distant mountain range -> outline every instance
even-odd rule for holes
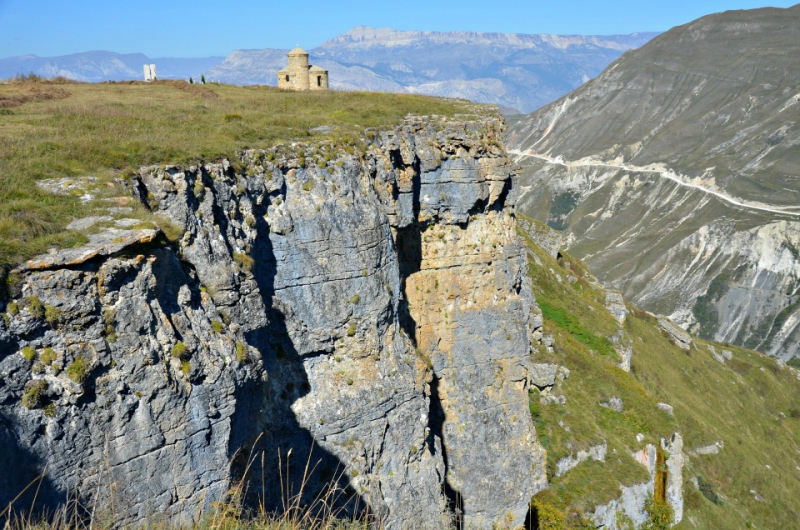
[[[27,55],[0,59],[0,79],[5,79],[20,74],[34,73],[41,76],[50,77],[61,76],[83,82],[98,82],[116,80],[143,80],[143,72],[142,68],[144,64],[156,64],[158,77],[169,79],[187,79],[191,76],[197,76],[220,63],[225,57],[187,58],[151,58],[141,53],[123,54],[106,51],[90,51],[81,53],[54,57],[39,57],[35,55]]]
[[[415,93],[463,98],[478,102],[498,104],[507,112],[529,112],[559,98],[594,77],[626,51],[643,45],[658,34],[653,32],[608,36],[573,36],[463,32],[427,32],[357,27],[309,51],[312,62],[331,70],[331,88],[343,90],[367,90]],[[0,59],[0,79],[31,72],[45,76],[62,76],[86,82],[142,79],[142,64],[155,63],[159,77],[168,79],[193,77],[233,84],[276,84],[276,72],[286,65],[286,49],[263,49],[259,50],[236,50],[226,57],[188,58],[151,58],[141,54],[120,54],[103,50],[55,57],[39,57],[30,55]]]

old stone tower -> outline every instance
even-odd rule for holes
[[[300,90],[328,90],[328,71],[320,67],[309,64],[309,54],[301,48],[297,47],[288,53],[288,58],[289,62],[288,66],[278,72],[278,87],[283,89]]]

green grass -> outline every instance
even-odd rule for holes
[[[188,358],[188,354],[187,349],[185,345],[182,341],[178,341],[172,348],[171,353],[171,357],[181,360]]]
[[[67,376],[73,381],[79,384],[83,384],[90,372],[90,361],[83,357],[78,356],[67,368],[66,371]]]
[[[728,272],[723,272],[716,276],[710,283],[706,293],[698,297],[692,310],[693,314],[699,325],[698,334],[702,337],[708,339],[712,338],[719,324],[719,317],[715,305],[727,292],[730,288],[730,280]]]
[[[63,230],[70,220],[90,214],[100,206],[83,206],[75,196],[57,196],[40,190],[34,183],[40,179],[69,177],[99,176],[101,196],[125,195],[123,190],[106,187],[112,177],[125,176],[144,165],[197,163],[227,157],[233,160],[243,148],[266,148],[277,143],[309,139],[315,135],[309,130],[324,125],[336,127],[328,136],[338,142],[355,145],[365,136],[365,129],[387,127],[410,114],[451,116],[468,108],[463,102],[420,96],[359,92],[289,92],[261,86],[194,85],[182,82],[77,84],[59,80],[48,81],[36,78],[0,83],[0,218],[0,280],[12,267],[52,246],[75,246],[86,242],[85,235]]]
[[[49,385],[46,380],[31,380],[26,386],[26,390],[21,399],[21,402],[24,407],[28,409],[35,409],[44,405],[44,394],[47,390]]]
[[[239,363],[244,364],[249,361],[249,356],[247,348],[245,344],[241,342],[236,342],[236,358]]]
[[[551,301],[544,298],[538,302],[544,318],[552,322],[555,326],[564,330],[573,338],[591,350],[602,354],[614,359],[618,356],[614,349],[610,340],[604,337],[599,336],[586,329],[575,315],[568,312],[563,308],[551,305]]]
[[[649,476],[645,468],[634,460],[631,453],[649,443],[657,443],[660,437],[668,437],[677,430],[674,419],[656,407],[656,400],[633,376],[618,368],[619,358],[609,338],[619,330],[620,326],[601,304],[606,295],[586,281],[586,266],[565,253],[560,261],[553,259],[521,233],[526,242],[542,263],[528,262],[537,304],[541,307],[545,321],[544,330],[555,338],[554,354],[540,352],[535,355],[534,362],[553,362],[567,367],[571,374],[561,385],[561,391],[567,398],[566,405],[538,404],[538,393],[532,393],[532,408],[539,438],[547,450],[547,466],[551,487],[546,494],[550,502],[565,512],[588,513],[594,506],[608,502],[621,494],[620,485],[631,485],[647,481]],[[555,477],[556,462],[566,456],[602,443],[608,443],[606,463],[586,461],[561,477]],[[623,399],[623,412],[616,412],[599,404],[609,400],[613,396]],[[635,440],[638,433],[645,434],[646,440],[640,444]]]
[[[548,451],[548,471],[552,471],[558,458],[605,440],[617,453],[636,449],[635,434],[640,431],[651,443],[676,431],[682,434],[687,461],[684,470],[684,521],[675,528],[740,528],[749,523],[754,528],[795,528],[800,517],[800,470],[800,382],[794,369],[782,368],[770,357],[742,348],[695,339],[696,346],[687,352],[674,345],[647,313],[631,307],[623,329],[633,348],[632,373],[622,372],[611,357],[588,351],[593,337],[602,340],[620,326],[600,305],[604,293],[575,281],[568,283],[569,274],[582,278],[586,267],[570,256],[556,262],[522,234],[543,265],[530,262],[534,293],[545,317],[545,330],[556,338],[555,354],[537,353],[536,357],[564,365],[572,372],[561,388],[568,401],[563,405],[532,406],[538,435]],[[543,499],[565,512],[581,511],[617,496],[619,483],[642,481],[642,467],[624,458],[617,460],[607,457],[606,463],[586,462],[559,478],[551,477],[551,488],[541,495]],[[689,451],[721,440],[725,445],[718,455],[691,456]],[[616,413],[597,404],[612,395],[623,398],[623,413]],[[723,364],[713,358],[707,345],[732,351],[733,359]],[[660,401],[674,407],[674,416],[666,415],[654,407]],[[550,269],[563,278],[559,283]],[[689,482],[696,477],[699,489]],[[764,499],[758,501],[751,489]],[[571,428],[568,433],[558,422]]]
[[[701,528],[735,528],[749,522],[755,528],[794,528],[800,515],[800,503],[796,494],[800,489],[800,472],[796,469],[800,447],[800,384],[794,372],[787,368],[780,369],[774,360],[759,353],[728,345],[714,344],[718,351],[723,347],[733,352],[733,359],[724,365],[712,358],[704,341],[688,353],[678,353],[649,322],[633,317],[625,327],[643,340],[635,345],[632,366],[637,378],[660,399],[672,405],[688,450],[719,441],[724,441],[724,447],[718,455],[690,457],[684,475],[687,479],[693,475],[707,485],[701,493],[687,482],[687,508]],[[764,500],[757,500],[751,490],[762,496]],[[683,522],[682,528],[693,527]]]

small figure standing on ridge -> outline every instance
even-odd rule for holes
[[[328,90],[328,71],[320,67],[309,64],[309,54],[301,48],[297,47],[288,53],[289,65],[277,73],[278,79],[278,87],[282,89],[286,89],[302,91],[309,90]]]

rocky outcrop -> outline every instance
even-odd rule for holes
[[[715,455],[719,453],[724,447],[724,441],[720,440],[709,445],[697,447],[689,452],[690,456],[709,455]]]
[[[95,258],[102,258],[114,255],[127,248],[152,242],[157,237],[157,231],[152,229],[126,230],[110,229],[103,232],[89,236],[89,243],[84,246],[72,249],[53,250],[49,253],[28,261],[18,268],[17,272],[52,269],[81,265]]]
[[[557,372],[559,367],[557,364],[549,363],[534,363],[532,366],[531,376],[530,380],[532,385],[537,387],[541,390],[547,387],[551,387],[555,385]]]
[[[607,454],[608,447],[606,443],[592,446],[585,450],[580,450],[573,454],[566,457],[562,458],[556,462],[556,470],[555,474],[558,478],[562,476],[572,469],[576,467],[581,463],[590,459],[600,462],[604,462]]]
[[[531,220],[523,217],[518,220],[519,226],[528,234],[535,243],[549,254],[552,258],[557,258],[560,250],[566,247],[567,243],[564,238],[563,234],[536,220]]]
[[[102,509],[121,524],[131,524],[159,512],[181,522],[223,495],[229,486],[229,445],[237,443],[247,426],[237,420],[251,405],[242,397],[258,388],[263,372],[259,353],[247,346],[241,328],[214,328],[222,319],[211,298],[197,288],[196,279],[168,248],[146,248],[136,245],[125,248],[126,254],[25,274],[20,298],[13,302],[0,325],[0,376],[4,383],[0,388],[0,435],[4,448],[0,492],[4,505],[46,469],[36,501],[50,508],[73,496],[86,503],[91,494],[103,499]],[[33,504],[27,496],[22,498],[26,508]]]
[[[621,325],[623,325],[627,317],[627,308],[624,300],[620,292],[608,289],[606,292],[605,307],[619,323]]]
[[[132,525],[155,513],[188,523],[239,481],[245,483],[251,501],[276,510],[293,494],[305,505],[325,496],[347,513],[368,513],[389,528],[436,528],[456,517],[469,527],[488,528],[498,521],[523,524],[531,495],[546,485],[543,453],[528,411],[531,343],[542,324],[525,273],[526,257],[516,238],[511,165],[501,148],[502,122],[493,115],[463,119],[410,119],[393,131],[374,131],[360,151],[328,142],[246,151],[241,159],[197,166],[144,168],[131,184],[132,193],[170,223],[171,243],[155,230],[135,229],[136,238],[105,231],[84,248],[41,258],[18,271],[19,293],[0,324],[0,437],[11,450],[3,465],[16,480],[0,483],[0,502],[6,503],[46,466],[43,502],[52,508],[70,493],[89,505],[94,497],[108,491],[115,522]]]
[[[669,319],[663,316],[658,316],[657,320],[661,329],[665,332],[674,343],[683,349],[689,351],[693,343],[691,336],[682,329],[676,325]]]
[[[530,495],[545,486],[544,452],[537,443],[527,404],[527,390],[531,373],[530,348],[533,331],[541,326],[541,314],[532,311],[533,297],[525,272],[527,263],[525,253],[516,236],[514,220],[503,207],[514,203],[507,175],[512,171],[507,157],[469,157],[470,146],[458,135],[443,151],[449,160],[438,167],[438,152],[419,149],[426,139],[420,130],[406,129],[402,135],[382,137],[382,152],[397,153],[403,164],[394,174],[380,172],[389,160],[377,159],[377,182],[386,186],[382,199],[397,228],[396,237],[407,313],[403,315],[403,324],[422,357],[430,360],[433,378],[431,389],[433,433],[441,435],[448,474],[445,485],[448,497],[463,513],[466,527],[490,527],[501,518],[513,526],[524,523]],[[397,201],[388,201],[394,192],[399,194]],[[417,145],[416,157],[410,148]]]
[[[633,454],[634,458],[648,469],[652,480],[644,483],[621,487],[622,495],[617,499],[596,508],[592,518],[597,527],[612,530],[626,528],[619,523],[627,517],[637,528],[647,522],[647,513],[644,508],[647,497],[660,493],[656,490],[662,489],[664,499],[673,510],[675,525],[683,520],[683,492],[682,473],[685,460],[683,453],[683,440],[677,432],[669,439],[662,439],[660,449],[650,444]]]

